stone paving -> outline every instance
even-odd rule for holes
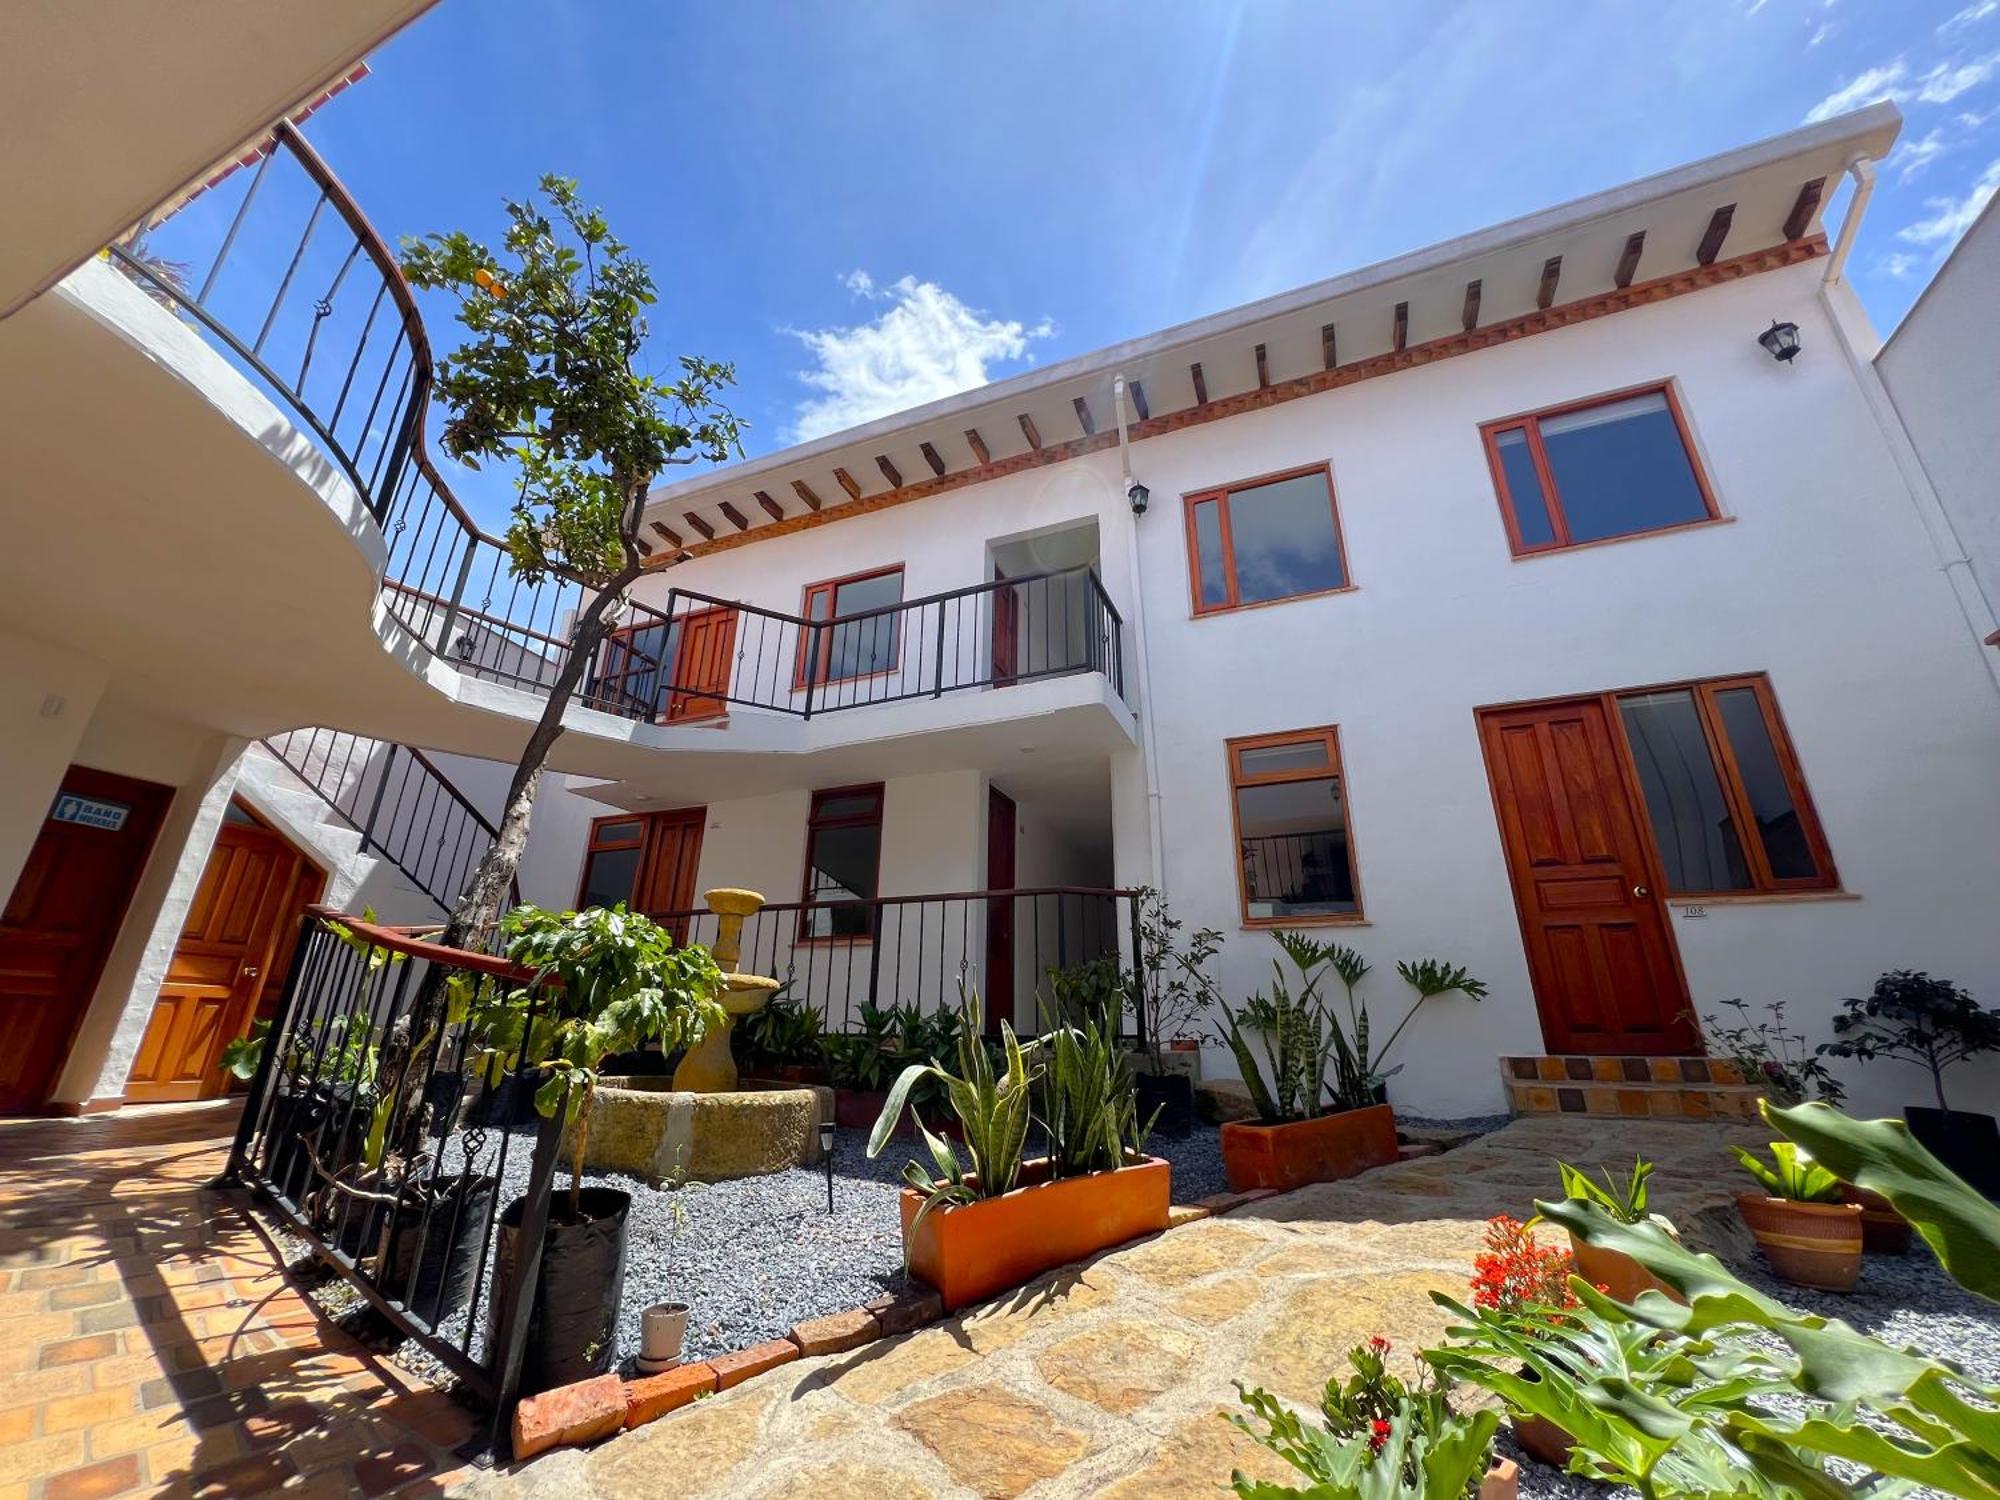
[[[222,1168],[238,1107],[217,1105],[159,1106],[88,1119],[0,1121],[0,1500],[75,1500],[131,1494],[240,1496],[271,1492],[318,1497],[443,1494],[462,1462],[450,1451],[472,1434],[469,1414],[327,1325],[288,1282],[271,1243],[238,1206],[199,1187]]]
[[[1729,1203],[1728,1143],[1756,1144],[1769,1133],[1740,1124],[1555,1117],[1525,1119],[1446,1154],[1265,1200],[1056,1273],[1011,1296],[938,1325],[854,1351],[791,1363],[591,1449],[554,1452],[511,1473],[476,1476],[461,1493],[481,1499],[573,1500],[657,1494],[684,1500],[1052,1500],[1057,1497],[1151,1500],[1217,1496],[1234,1466],[1275,1481],[1297,1476],[1222,1420],[1239,1378],[1310,1406],[1352,1346],[1379,1332],[1392,1340],[1405,1371],[1416,1348],[1438,1339],[1445,1319],[1427,1297],[1434,1288],[1462,1297],[1487,1217],[1504,1212],[1527,1217],[1534,1197],[1557,1189],[1551,1158],[1628,1168],[1636,1152],[1658,1163],[1653,1197],[1693,1245],[1741,1262],[1750,1250]]]

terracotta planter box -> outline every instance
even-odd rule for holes
[[[924,1199],[916,1190],[904,1188],[900,1204],[906,1257],[911,1271],[940,1292],[945,1308],[952,1311],[1022,1284],[1045,1271],[1166,1228],[1171,1194],[1171,1165],[1165,1160],[1150,1157],[1118,1170],[1049,1182],[1046,1160],[1023,1164],[1020,1186],[998,1198],[936,1209],[912,1228]]]
[[[1859,1277],[1863,1250],[1862,1207],[1855,1203],[1800,1203],[1749,1191],[1736,1194],[1737,1208],[1773,1268],[1781,1277],[1798,1285],[1835,1292],[1851,1291]]]
[[[1655,1277],[1630,1256],[1621,1252],[1593,1246],[1571,1234],[1570,1241],[1577,1275],[1594,1286],[1602,1287],[1609,1297],[1630,1305],[1642,1291],[1658,1291],[1675,1301],[1685,1303],[1685,1298]]]
[[[1235,1193],[1265,1188],[1284,1192],[1310,1183],[1338,1180],[1398,1161],[1398,1144],[1393,1109],[1386,1103],[1274,1126],[1250,1122],[1228,1122],[1221,1127],[1221,1144],[1228,1184]]]
[[[1856,1204],[1862,1209],[1862,1228],[1864,1251],[1869,1254],[1905,1255],[1909,1252],[1913,1227],[1897,1212],[1889,1199],[1881,1194],[1844,1184],[1842,1191],[1846,1202]]]
[[[1494,1458],[1487,1474],[1481,1481],[1478,1493],[1478,1500],[1517,1500],[1519,1489],[1519,1467],[1512,1459]]]

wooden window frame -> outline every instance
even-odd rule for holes
[[[1365,905],[1359,873],[1348,779],[1341,754],[1338,726],[1318,727],[1226,739],[1225,758],[1232,831],[1232,856],[1238,889],[1241,924],[1246,929],[1357,925],[1366,923]],[[1349,913],[1255,917],[1250,915],[1238,792],[1245,787],[1330,778],[1340,782],[1347,822],[1346,853],[1355,910]],[[1326,766],[1289,771],[1246,774],[1240,766],[1243,751],[1314,742],[1323,742],[1328,756]]]
[[[834,945],[872,942],[875,935],[877,906],[866,905],[867,927],[863,933],[814,935],[810,930],[811,911],[805,907],[817,899],[812,892],[814,839],[821,829],[872,826],[878,831],[871,883],[876,887],[872,900],[880,894],[881,833],[886,802],[884,782],[874,782],[819,789],[811,792],[806,825],[799,916],[795,942],[800,945]],[[821,815],[820,808],[823,801],[866,794],[874,796],[873,814]]]
[[[831,615],[824,621],[814,621],[812,605],[816,595],[826,594],[830,612],[840,587],[893,573],[903,580],[895,610],[904,605],[907,582],[906,563],[899,562],[808,584],[802,590],[801,619],[817,624],[832,625],[842,617]],[[894,621],[894,661],[891,666],[874,671],[835,678],[830,676],[828,653],[822,653],[814,668],[812,685],[816,687],[862,682],[893,674],[901,670],[903,663],[903,620],[899,612]],[[807,687],[808,640],[813,632],[807,627],[801,629],[795,652],[793,691],[802,693]]]
[[[1484,422],[1479,429],[1511,553],[1516,559],[1667,534],[1725,521],[1693,437],[1674,381],[1667,378]],[[1647,395],[1663,394],[1706,512],[1702,517],[1583,541],[1573,540],[1539,428],[1544,420]],[[1531,546],[1523,541],[1517,513],[1498,450],[1498,436],[1519,427],[1524,432],[1530,457],[1542,489],[1554,538],[1549,542]]]
[[[1767,674],[1753,673],[1619,689],[1603,695],[1626,765],[1636,809],[1642,819],[1664,899],[1680,901],[1723,901],[1802,892],[1839,892],[1842,888],[1831,850]],[[1670,888],[1658,836],[1644,794],[1637,759],[1625,729],[1622,699],[1677,691],[1691,692],[1703,733],[1752,883],[1747,889],[1681,891]],[[1811,877],[1779,878],[1772,874],[1736,754],[1715,697],[1734,688],[1752,690],[1810,853],[1819,871]]]
[[[634,889],[639,874],[644,868],[644,852],[648,830],[648,814],[634,811],[604,815],[591,821],[577,879],[576,908],[582,909],[588,884],[592,859],[597,853],[636,849],[640,851],[639,862],[634,871]],[[637,824],[637,832],[629,839],[606,840],[602,831],[609,826],[624,823]],[[634,894],[629,889],[625,899],[629,911]]]
[[[1323,461],[1184,493],[1182,499],[1192,614],[1196,618],[1266,607],[1348,592],[1355,588],[1330,463]],[[1230,494],[1313,474],[1324,477],[1342,583],[1329,587],[1244,604],[1240,599],[1229,507]],[[1195,518],[1196,506],[1211,501],[1217,502],[1227,600],[1211,605],[1203,599],[1201,560]]]

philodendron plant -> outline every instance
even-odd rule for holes
[[[1711,1256],[1692,1253],[1652,1224],[1625,1225],[1590,1202],[1538,1203],[1540,1213],[1590,1244],[1629,1255],[1687,1302],[1646,1291],[1629,1304],[1613,1301],[1578,1279],[1571,1283],[1583,1306],[1559,1314],[1529,1309],[1508,1320],[1435,1298],[1461,1317],[1449,1345],[1424,1356],[1445,1375],[1473,1381],[1520,1409],[1560,1424],[1576,1439],[1571,1471],[1634,1486],[1643,1495],[1695,1493],[1841,1497],[1899,1494],[1919,1484],[1955,1496],[2000,1498],[2000,1387],[1954,1364],[1865,1335],[1839,1319],[1794,1310],[1745,1285]],[[1884,1196],[1909,1220],[1959,1285],[1990,1301],[2000,1301],[2000,1211],[1947,1170],[1896,1121],[1857,1121],[1817,1102],[1764,1113],[1767,1121],[1835,1178]]]
[[[961,1127],[972,1168],[967,1172],[950,1143],[913,1114],[933,1167],[913,1160],[904,1167],[904,1180],[925,1197],[912,1228],[937,1207],[997,1197],[1013,1189],[1018,1178],[1031,1119],[1033,1086],[1042,1074],[1032,1045],[1024,1048],[1008,1022],[1001,1024],[1004,1071],[998,1071],[982,1037],[980,1001],[976,991],[964,991],[961,1002],[961,1025],[956,1032],[957,1073],[934,1061],[909,1064],[895,1080],[869,1138],[868,1155],[875,1158],[888,1143],[913,1089],[924,1079],[936,1081]]]

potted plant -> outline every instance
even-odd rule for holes
[[[1287,931],[1273,934],[1298,974],[1296,994],[1275,960],[1269,1006],[1276,1023],[1268,1035],[1270,1079],[1240,1015],[1218,997],[1224,1020],[1219,1034],[1235,1056],[1258,1117],[1255,1122],[1230,1122],[1220,1128],[1225,1169],[1232,1191],[1267,1188],[1285,1191],[1308,1183],[1346,1177],[1399,1159],[1394,1114],[1386,1100],[1385,1079],[1401,1069],[1379,1069],[1399,1036],[1426,1001],[1453,991],[1479,1001],[1486,987],[1461,968],[1430,959],[1399,963],[1397,970],[1417,995],[1378,1056],[1371,1055],[1370,1013],[1356,991],[1371,967],[1355,950]],[[1319,997],[1320,983],[1329,970],[1338,975],[1346,990],[1346,1022]]]
[[[1499,1415],[1489,1408],[1468,1413],[1457,1412],[1428,1364],[1413,1386],[1387,1371],[1390,1342],[1378,1336],[1348,1352],[1354,1374],[1343,1384],[1337,1376],[1329,1379],[1322,1395],[1323,1424],[1311,1428],[1266,1391],[1236,1383],[1240,1399],[1263,1425],[1261,1431],[1240,1414],[1227,1414],[1228,1421],[1277,1454],[1312,1482],[1307,1495],[1375,1500],[1406,1496],[1455,1500],[1476,1495],[1479,1500],[1513,1500],[1518,1492],[1518,1466],[1492,1453]],[[1239,1470],[1231,1477],[1240,1500],[1274,1500],[1297,1493],[1291,1488],[1249,1480]]]
[[[2000,1010],[1986,1010],[1957,985],[1921,972],[1893,971],[1880,976],[1869,996],[1847,999],[1833,1023],[1835,1040],[1818,1048],[1821,1054],[1867,1061],[1886,1057],[1919,1064],[1930,1074],[1937,1107],[1907,1105],[1902,1113],[1913,1135],[1952,1170],[1990,1198],[2000,1196],[2000,1127],[1992,1114],[1953,1109],[1945,1098],[1944,1071],[1965,1058],[2000,1049]]]
[[[1167,1227],[1172,1178],[1168,1162],[1145,1156],[1133,1090],[1108,1027],[1086,1018],[1023,1047],[1009,1024],[1002,1022],[998,1066],[981,1037],[978,998],[969,995],[956,1030],[956,1073],[934,1061],[909,1065],[897,1078],[869,1137],[871,1158],[886,1146],[915,1088],[926,1080],[939,1086],[961,1131],[971,1168],[962,1165],[953,1143],[918,1119],[917,1128],[930,1161],[906,1163],[900,1204],[906,1261],[911,1271],[937,1289],[949,1310],[977,1302],[1053,1268]],[[1038,1105],[1049,1156],[1023,1161]]]
[[[1628,1225],[1652,1222],[1677,1239],[1677,1231],[1668,1219],[1649,1210],[1647,1182],[1655,1165],[1636,1156],[1631,1174],[1620,1180],[1603,1168],[1601,1186],[1581,1170],[1565,1162],[1557,1161],[1565,1200],[1594,1205],[1617,1222]],[[1657,1291],[1679,1302],[1680,1295],[1646,1271],[1639,1263],[1615,1250],[1590,1244],[1571,1234],[1571,1248],[1577,1275],[1620,1301],[1631,1302],[1643,1291]]]
[[[1785,1026],[1786,1001],[1772,1001],[1764,1007],[1770,1018],[1752,1023],[1748,1004],[1738,997],[1723,1003],[1737,1012],[1738,1025],[1727,1026],[1714,1014],[1703,1017],[1701,1029],[1711,1047],[1734,1063],[1746,1082],[1760,1086],[1773,1104],[1783,1108],[1814,1098],[1836,1105],[1844,1099],[1844,1090],[1818,1053],[1807,1049],[1806,1038]]]
[[[1784,1279],[1809,1288],[1838,1292],[1850,1291],[1860,1276],[1863,1248],[1860,1206],[1843,1200],[1841,1179],[1794,1142],[1780,1140],[1769,1144],[1773,1165],[1767,1165],[1741,1146],[1730,1147],[1742,1167],[1764,1190],[1736,1194],[1737,1208],[1772,1267]]]
[[[564,1118],[570,1159],[570,1189],[551,1202],[528,1327],[520,1390],[529,1394],[605,1372],[614,1360],[630,1193],[582,1184],[591,1098],[603,1059],[655,1039],[667,1048],[696,1043],[708,1025],[720,1023],[720,972],[706,948],[677,948],[667,930],[622,906],[556,914],[523,904],[501,920],[505,956],[535,975],[522,984],[482,983],[473,1002],[471,1018],[490,1080],[523,1067],[547,1068],[535,1102],[544,1118]],[[521,1256],[520,1237],[529,1200],[523,1196],[501,1213],[496,1288],[509,1288]],[[502,1290],[492,1298],[489,1338],[498,1338],[500,1312],[511,1300]]]
[[[1131,1008],[1141,1040],[1137,1089],[1141,1112],[1157,1114],[1162,1135],[1184,1136],[1195,1124],[1194,1087],[1199,1075],[1199,1043],[1191,1034],[1220,1001],[1207,967],[1223,941],[1221,931],[1204,926],[1181,943],[1182,922],[1173,917],[1159,891],[1146,887],[1138,893],[1137,958],[1125,998]],[[1192,1050],[1184,1044],[1195,1039]]]
[[[1470,1286],[1475,1307],[1483,1314],[1504,1320],[1543,1311],[1556,1318],[1579,1306],[1570,1282],[1577,1269],[1571,1252],[1540,1245],[1532,1227],[1503,1214],[1488,1221],[1483,1249],[1475,1258]],[[1574,1440],[1569,1431],[1555,1422],[1510,1404],[1509,1411],[1517,1442],[1525,1452],[1540,1462],[1559,1469],[1566,1467]],[[1544,1361],[1562,1357],[1544,1350],[1520,1363],[1518,1378],[1533,1384]]]
[[[821,1013],[813,1006],[786,998],[782,991],[761,1008],[740,1020],[734,1031],[735,1048],[746,1075],[795,1084],[821,1084],[828,1081],[824,1050],[825,1038]]]

